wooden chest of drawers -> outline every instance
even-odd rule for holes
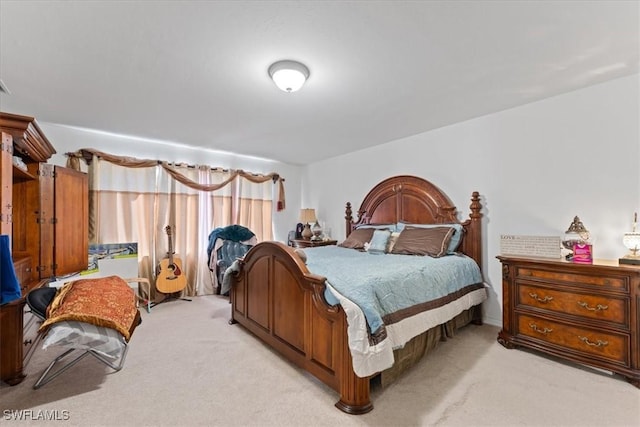
[[[612,371],[622,375],[636,387],[640,387],[640,266],[619,266],[617,261],[596,260],[593,264],[578,264],[561,260],[553,260],[499,256],[502,265],[503,279],[503,328],[498,335],[498,341],[507,348],[526,347],[579,363]]]
[[[300,239],[296,239],[292,241],[294,247],[299,248],[317,247],[322,246],[328,246],[337,244],[337,240],[320,240]]]

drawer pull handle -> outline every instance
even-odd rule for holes
[[[608,306],[606,305],[597,304],[596,307],[590,307],[589,308],[588,303],[580,301],[579,300],[578,305],[590,311],[603,311],[608,309]]]
[[[590,342],[588,338],[586,337],[578,336],[579,340],[583,342],[589,346],[598,347],[603,347],[608,345],[609,344],[608,341],[603,341],[599,339],[598,339],[596,343]]]
[[[541,334],[546,335],[551,332],[554,330],[546,327],[542,329],[539,329],[537,325],[533,323],[530,323],[529,325],[532,330]]]
[[[30,339],[26,340],[22,343],[26,346],[32,344],[32,340]]]
[[[546,303],[552,301],[553,299],[553,297],[549,296],[545,296],[544,298],[540,298],[537,294],[533,293],[529,293],[529,296],[537,301],[542,303]]]

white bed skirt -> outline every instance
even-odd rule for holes
[[[367,332],[366,319],[361,309],[354,303],[339,293],[327,283],[327,287],[339,301],[346,313],[348,326],[347,331],[352,358],[353,368],[356,375],[360,377],[367,377],[382,371],[392,366],[394,362],[393,350],[402,347],[414,337],[438,325],[445,323],[464,311],[487,300],[487,292],[486,287],[471,292],[443,306],[414,315],[391,325],[386,326],[387,338],[375,345],[370,345]]]

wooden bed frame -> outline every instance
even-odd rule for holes
[[[346,314],[341,307],[328,305],[324,298],[325,278],[311,273],[292,248],[278,242],[261,242],[252,248],[240,262],[240,270],[231,279],[231,323],[239,323],[289,360],[315,376],[341,394],[336,406],[348,414],[363,414],[373,409],[370,397],[370,378],[361,378],[354,374],[348,342]],[[441,190],[426,180],[411,176],[396,176],[382,181],[367,194],[358,211],[358,220],[354,222],[350,202],[346,206],[346,232],[347,236],[359,224],[388,224],[400,222],[428,224],[437,223],[461,223],[466,231],[459,249],[482,266],[481,223],[481,206],[478,192],[472,193],[469,219],[461,222],[457,219],[455,206]]]

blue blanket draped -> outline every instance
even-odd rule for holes
[[[421,256],[386,254],[375,254],[334,246],[326,246],[305,249],[308,267],[311,272],[325,277],[328,283],[340,293],[360,307],[366,318],[372,334],[384,325],[383,319],[403,310],[457,293],[462,289],[471,285],[482,283],[482,274],[477,264],[471,258],[461,255],[452,255],[436,258]],[[337,298],[327,289],[324,296],[329,304],[338,304]]]
[[[215,228],[208,236],[207,259],[211,259],[211,253],[215,245],[215,241],[219,238],[225,240],[230,240],[240,242],[249,240],[256,235],[246,227],[238,225],[232,225],[228,226]]]
[[[11,254],[9,235],[0,235],[0,304],[4,304],[17,299],[21,298],[21,289],[15,271]]]

